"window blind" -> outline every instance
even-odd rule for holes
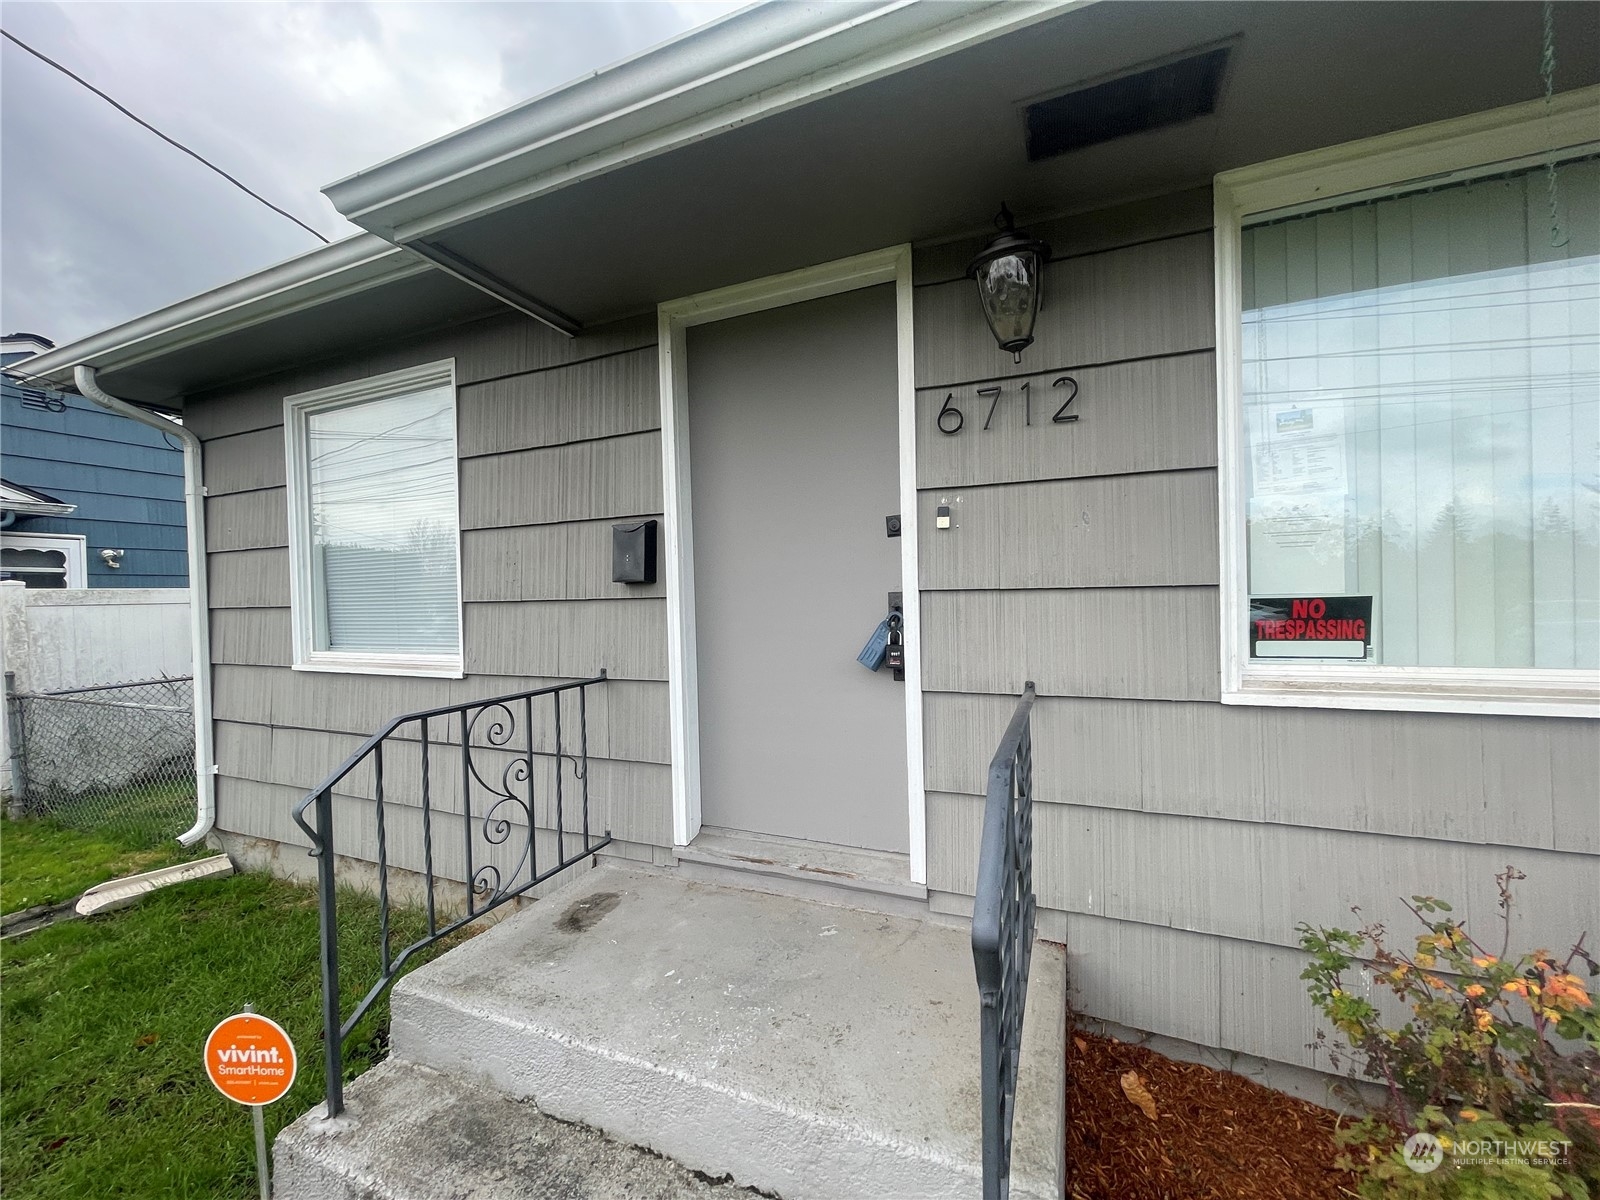
[[[333,651],[452,655],[460,652],[457,562],[456,465],[453,398],[448,388],[410,394],[309,414],[306,425],[315,601],[314,647]]]
[[[1557,242],[1552,246],[1549,184],[1544,167],[1260,224],[1243,230],[1243,371],[1249,583],[1251,595],[1371,595],[1375,662],[1408,667],[1600,668],[1600,161],[1566,162],[1557,173]]]

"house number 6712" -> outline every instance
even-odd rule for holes
[[[1054,407],[1051,423],[1061,424],[1079,421],[1079,414],[1070,410],[1079,393],[1079,385],[1075,378],[1065,375],[1052,380],[1050,400]],[[954,391],[948,393],[936,417],[936,426],[944,435],[954,435],[961,432],[965,424],[965,414],[954,402]],[[1004,392],[1002,385],[991,385],[977,389],[976,396],[990,400],[981,429],[989,431]],[[1032,426],[1032,380],[1024,380],[1017,389],[1023,401],[1026,426]]]

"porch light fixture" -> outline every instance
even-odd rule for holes
[[[1000,231],[969,265],[966,275],[976,281],[984,316],[1001,350],[1012,352],[1017,363],[1023,350],[1032,343],[1035,321],[1040,305],[1042,271],[1051,251],[1046,243],[1014,228],[1014,217],[1003,203],[995,222]]]

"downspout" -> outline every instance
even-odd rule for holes
[[[185,847],[199,842],[211,832],[215,822],[215,767],[211,715],[212,699],[202,449],[200,439],[185,426],[106,393],[96,383],[96,369],[86,365],[74,366],[74,380],[79,393],[100,407],[181,439],[183,446],[189,578],[197,798],[196,823],[178,838]]]

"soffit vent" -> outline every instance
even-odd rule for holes
[[[1224,46],[1034,103],[1025,109],[1028,159],[1037,161],[1106,141],[1174,124],[1213,113],[1229,50]]]

